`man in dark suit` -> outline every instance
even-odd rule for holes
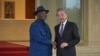
[[[79,44],[80,38],[77,26],[76,24],[67,20],[67,14],[64,9],[61,8],[57,10],[57,17],[60,22],[60,24],[56,25],[55,28],[55,39],[54,46],[52,47],[57,48],[57,56],[76,56],[76,53],[75,46],[78,42]]]

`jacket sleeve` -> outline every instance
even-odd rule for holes
[[[37,42],[42,44],[49,45],[51,44],[51,40],[46,38],[48,37],[46,36],[42,36],[39,30],[39,28],[34,25],[35,26],[31,26],[30,29],[30,41],[37,41]]]
[[[54,42],[58,43],[57,42],[57,38],[56,27],[54,29],[55,33],[55,37]]]
[[[73,24],[73,28],[72,33],[73,40],[69,42],[68,43],[69,46],[73,46],[77,44],[78,42],[79,44],[80,38],[80,37],[77,25],[75,24]]]

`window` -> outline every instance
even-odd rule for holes
[[[79,29],[80,34],[81,38],[82,41],[83,39],[83,28],[82,30],[83,26],[83,20],[82,16],[83,18],[82,11],[83,11],[82,8],[82,0],[63,0],[63,4],[64,10],[65,8],[68,14],[68,20],[69,20],[76,23]]]

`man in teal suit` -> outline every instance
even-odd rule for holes
[[[36,10],[35,14],[37,17],[36,21],[31,24],[30,29],[30,56],[52,56],[52,45],[51,38],[51,34],[48,24],[46,23],[45,22],[47,15],[47,14],[49,11],[50,10],[46,10],[43,6],[39,6],[37,9],[37,12]]]

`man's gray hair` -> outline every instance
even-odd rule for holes
[[[58,8],[57,11],[57,12],[61,11],[65,11],[63,12],[68,13],[64,10],[66,9],[61,8]]]

